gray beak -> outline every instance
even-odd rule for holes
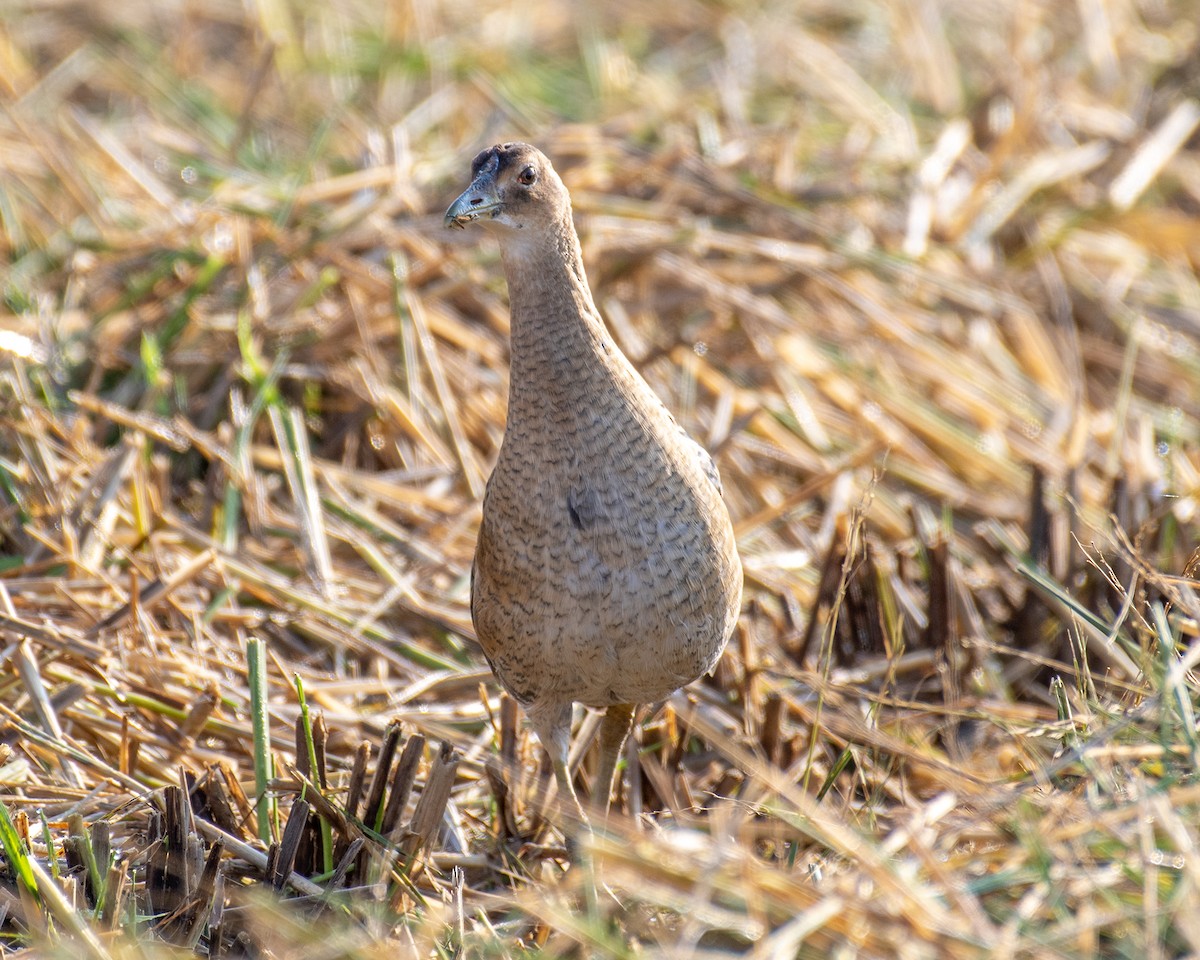
[[[445,213],[444,224],[448,228],[456,226],[465,229],[466,224],[485,216],[495,217],[503,210],[503,204],[498,195],[494,167],[489,166],[480,171],[468,189],[453,202]]]

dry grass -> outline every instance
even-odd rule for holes
[[[1200,955],[1200,782],[1197,778],[1200,522],[1200,8],[1189,2],[817,2],[800,5],[473,3],[1,2],[0,27],[0,593],[1,935],[6,946],[66,956],[157,956],[170,943],[208,955],[342,956],[1171,957]],[[465,603],[480,491],[503,431],[507,314],[495,249],[441,229],[441,215],[480,145],[520,136],[545,148],[571,187],[593,287],[618,340],[688,428],[717,452],[748,573],[740,631],[715,675],[646,716],[630,752],[625,810],[567,872],[539,788],[539,755],[476,653]]]

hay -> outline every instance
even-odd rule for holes
[[[1,933],[9,946],[92,956],[157,956],[168,943],[209,956],[320,951],[327,956],[1182,956],[1200,951],[1196,762],[1200,452],[1200,178],[1194,5],[913,3],[789,7],[492,5],[95,4],[7,4],[0,40],[0,650]],[[480,145],[517,136],[542,145],[571,187],[591,281],[617,339],[686,427],[717,454],[746,565],[748,598],[737,636],[715,674],[645,716],[629,753],[624,808],[567,872],[538,751],[476,651],[465,601],[480,492],[503,431],[508,317],[494,248],[443,231],[440,216]],[[580,717],[579,778],[590,777],[589,718]]]

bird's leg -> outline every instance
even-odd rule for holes
[[[570,729],[572,706],[569,702],[564,705],[541,709],[529,708],[527,712],[533,727],[549,756],[559,791],[569,805],[571,811],[586,828],[591,825],[574,789],[568,765]]]
[[[606,710],[599,734],[599,764],[592,792],[591,805],[604,813],[608,812],[618,757],[632,726],[635,709],[635,705],[626,703],[610,705]]]

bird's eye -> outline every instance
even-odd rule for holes
[[[537,178],[537,174],[532,166],[527,166],[517,177],[519,183],[529,186],[536,182]]]

